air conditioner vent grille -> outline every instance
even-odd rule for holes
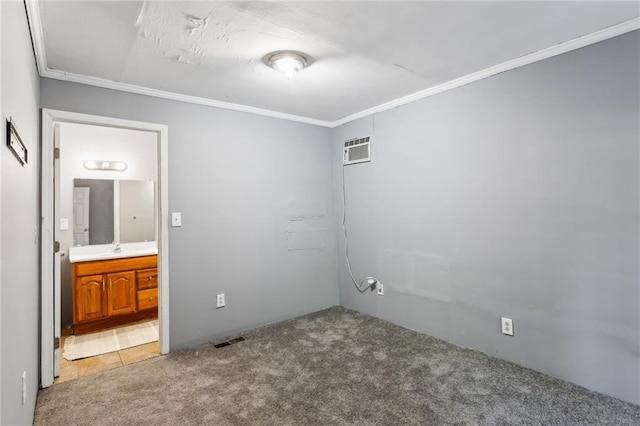
[[[365,137],[361,138],[358,138],[347,141],[344,144],[345,147],[363,144],[366,143],[368,143],[370,139],[370,137]]]
[[[355,138],[344,142],[344,146],[343,165],[347,165],[371,161],[370,150],[370,136],[365,137]]]

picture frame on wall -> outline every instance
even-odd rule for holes
[[[12,151],[22,166],[26,165],[28,161],[28,151],[19,134],[14,121],[11,117],[7,121],[7,144],[8,148]]]

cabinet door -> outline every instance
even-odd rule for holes
[[[85,276],[77,278],[76,285],[77,322],[97,319],[105,317],[107,314],[104,284],[103,279],[103,275],[93,275],[91,276]]]
[[[128,272],[107,274],[109,296],[108,297],[108,316],[132,313],[136,312],[136,296],[135,275],[135,271]]]

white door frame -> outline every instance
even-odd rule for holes
[[[41,214],[41,331],[41,387],[48,387],[53,385],[55,364],[53,355],[54,341],[54,315],[60,316],[60,311],[54,313],[54,225],[54,186],[54,124],[59,123],[75,123],[156,132],[158,136],[158,202],[159,212],[157,220],[158,233],[159,325],[159,341],[161,354],[169,354],[169,268],[168,237],[168,126],[164,125],[47,109],[42,109],[42,133]]]

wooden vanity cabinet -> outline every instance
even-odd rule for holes
[[[80,334],[150,318],[157,318],[157,255],[129,258],[72,263],[74,334]]]

